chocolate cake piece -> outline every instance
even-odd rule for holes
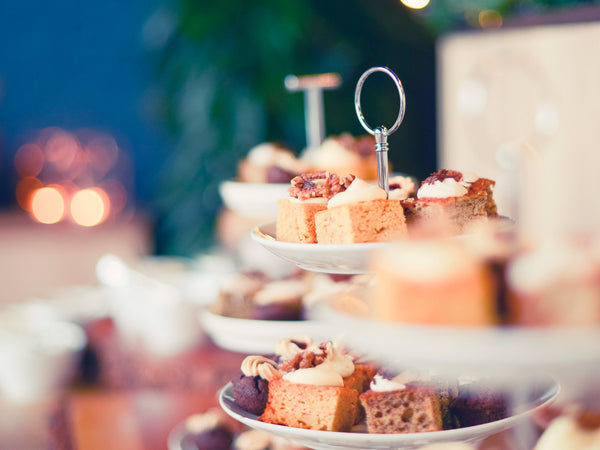
[[[232,429],[229,425],[224,414],[220,409],[213,408],[203,414],[196,414],[188,418],[185,423],[185,435],[181,438],[180,445],[182,450],[227,450],[231,449],[234,438],[234,433]]]
[[[508,417],[508,402],[504,393],[483,386],[478,383],[470,383],[465,385],[459,386],[457,397],[450,404],[449,409],[456,419],[460,427],[466,427],[478,425],[495,421]]]
[[[234,393],[234,400],[237,405],[244,410],[256,415],[261,415],[264,411],[268,398],[268,391],[269,381],[259,376],[247,376],[240,372],[232,381]]]
[[[294,303],[292,302],[275,302],[263,305],[255,305],[251,313],[251,318],[255,320],[270,320],[289,321],[302,320],[303,317],[301,299]]]

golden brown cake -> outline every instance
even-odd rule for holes
[[[293,427],[317,430],[338,431],[349,431],[354,423],[358,401],[358,391],[342,386],[320,386],[292,383],[279,378],[271,381],[269,385],[269,398],[264,412],[258,419],[264,422],[285,425]]]
[[[471,175],[466,175],[458,171],[443,169],[434,173],[424,181],[418,191],[416,200],[405,202],[405,213],[412,221],[425,222],[440,220],[447,223],[451,232],[455,234],[461,234],[468,230],[470,226],[486,221],[488,217],[497,215],[497,210],[492,191],[495,181]]]
[[[375,368],[365,364],[354,365],[352,357],[340,350],[330,341],[317,346],[309,345],[306,350],[299,351],[279,365],[281,376],[271,380],[269,384],[269,396],[265,410],[259,419],[266,422],[286,425],[294,427],[333,431],[348,431],[362,417],[357,398],[369,385],[370,381],[376,372]]]
[[[380,251],[372,261],[372,267],[376,276],[370,304],[370,312],[373,317],[380,320],[435,325],[448,324],[462,326],[478,326],[495,324],[497,320],[493,288],[489,275],[481,261],[470,253],[456,241],[439,239],[403,241]]]
[[[326,209],[315,214],[315,224],[318,243],[327,244],[344,244],[370,242],[387,241],[406,235],[406,224],[401,200],[388,200],[383,189],[356,178],[345,191],[337,194],[330,199]]]
[[[379,392],[370,390],[360,395],[360,401],[365,410],[368,433],[382,433],[389,434],[439,431],[443,430],[439,397],[433,388],[416,386],[396,390]]]
[[[292,179],[289,191],[290,198],[279,200],[278,205],[278,215],[276,227],[276,240],[299,243],[313,243],[317,242],[314,217],[318,212],[327,208],[327,201],[336,194],[345,190],[355,177],[347,176],[341,179],[338,175],[325,171],[310,173],[306,173]]]

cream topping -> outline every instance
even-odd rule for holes
[[[241,365],[241,371],[246,376],[258,376],[269,381],[278,374],[280,373],[275,362],[263,356],[250,355],[244,359]]]
[[[292,337],[279,340],[276,344],[275,349],[276,354],[280,356],[284,359],[290,359],[303,350],[307,350],[311,351],[316,348],[314,341],[310,338],[306,336],[300,336],[296,337]],[[304,348],[298,345],[297,343],[304,344]]]
[[[461,175],[463,175],[461,181],[460,179],[460,184],[461,184],[467,188],[477,180],[480,178],[476,173],[472,172],[466,172]]]
[[[467,194],[468,190],[465,186],[458,182],[453,178],[447,178],[442,181],[437,180],[432,183],[424,183],[419,189],[417,193],[417,198],[441,198],[460,197]]]
[[[325,361],[317,366],[310,368],[304,368],[295,370],[284,375],[283,379],[292,383],[327,386],[343,386],[343,378],[351,375],[354,371],[354,364],[351,356],[343,353],[336,348],[330,341],[326,346],[324,350],[326,357]]]
[[[408,198],[410,194],[415,193],[415,185],[413,180],[409,177],[400,176],[396,176],[389,179],[389,186],[400,186],[393,189],[390,189],[388,197],[389,199],[400,200],[404,200]]]
[[[258,305],[267,305],[273,303],[289,301],[295,301],[302,297],[307,291],[307,286],[302,280],[280,280],[267,283],[261,290],[256,293],[253,299],[254,303]]]
[[[198,434],[208,430],[213,429],[224,423],[222,415],[219,410],[214,410],[212,409],[203,414],[196,414],[189,417],[185,422],[185,427],[187,431]]]
[[[248,295],[253,292],[259,289],[262,285],[264,281],[242,274],[237,274],[230,276],[223,280],[220,286],[221,290],[228,293],[235,294],[244,295]]]
[[[545,431],[539,439],[535,448],[537,450],[558,450],[567,449],[590,450],[600,448],[600,428],[593,430],[587,430],[578,425],[572,417],[564,416],[553,420],[549,427]]]
[[[370,390],[377,392],[387,392],[391,391],[402,390],[406,387],[404,384],[398,383],[393,380],[387,379],[382,376],[378,374],[374,376],[374,377],[370,384]]]
[[[387,199],[386,194],[384,190],[375,185],[368,183],[363,180],[356,178],[345,191],[338,193],[329,200],[328,204],[328,208],[332,208],[343,205],[366,201],[370,201],[380,199]]]
[[[346,161],[346,164],[360,164],[360,156],[351,151],[351,150],[340,143],[338,139],[332,138],[326,138],[319,147],[306,149],[302,156],[303,161],[310,165],[323,168],[333,167],[337,167],[340,165],[340,161]]]
[[[246,159],[254,166],[266,168],[272,166],[277,166],[292,172],[297,171],[299,166],[301,163],[290,150],[278,146],[271,143],[262,143],[252,148],[249,152]]]
[[[272,442],[272,435],[263,431],[259,430],[249,430],[240,434],[235,440],[235,450],[268,450]]]

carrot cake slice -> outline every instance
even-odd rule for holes
[[[342,178],[335,174],[325,171],[316,172],[303,174],[292,179],[291,186],[288,191],[290,198],[278,200],[278,215],[276,227],[276,240],[299,243],[313,243],[317,242],[315,226],[315,215],[320,211],[326,209],[328,200],[337,193],[344,191],[354,178],[353,174]]]
[[[315,214],[316,239],[318,243],[329,244],[343,244],[386,241],[405,236],[407,232],[402,201],[400,200],[387,199],[386,192],[377,186],[356,178],[345,191],[337,194],[331,198],[327,204],[327,208]]]

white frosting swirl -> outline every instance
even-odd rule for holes
[[[364,201],[370,201],[380,199],[387,199],[386,194],[384,190],[375,185],[368,183],[363,180],[356,178],[346,190],[335,195],[328,201],[328,209],[347,204],[351,204]]]
[[[297,337],[292,337],[279,340],[276,344],[275,349],[276,354],[285,359],[290,359],[303,350],[307,350],[311,351],[315,349],[315,345],[314,341],[310,338],[306,336],[301,336]],[[301,343],[305,344],[305,348],[301,348],[297,343]]]
[[[394,380],[387,379],[382,376],[378,374],[374,376],[374,377],[370,384],[370,390],[377,392],[386,392],[399,390],[403,390],[406,386],[403,384],[392,381]]]
[[[351,165],[356,164],[360,164],[360,156],[356,154],[350,149],[341,144],[338,139],[332,138],[326,138],[319,147],[310,148],[306,149],[302,156],[302,160],[309,165],[321,168],[338,167],[341,161],[345,161],[345,164]]]
[[[224,418],[222,413],[217,408],[213,408],[203,414],[195,414],[189,417],[185,422],[185,429],[191,433],[198,434],[208,430],[213,429],[224,423]]]
[[[414,193],[415,189],[415,185],[413,180],[409,177],[400,176],[396,176],[389,179],[389,186],[401,186],[389,190],[388,198],[395,200],[404,200],[408,198],[410,194]]]
[[[241,365],[241,371],[246,376],[259,376],[264,379],[270,380],[278,374],[279,370],[275,362],[263,356],[251,355],[244,359]]]
[[[421,186],[417,192],[417,196],[419,199],[424,198],[441,198],[460,197],[468,193],[467,188],[453,178],[447,178],[442,181],[437,180],[433,183],[426,183]]]
[[[266,168],[272,166],[277,166],[282,168],[291,172],[297,172],[301,166],[301,162],[296,157],[290,150],[280,147],[271,143],[262,143],[252,148],[249,152],[246,159],[254,166]]]
[[[268,450],[272,444],[273,436],[270,434],[260,430],[249,430],[240,434],[235,440],[235,450]]]

